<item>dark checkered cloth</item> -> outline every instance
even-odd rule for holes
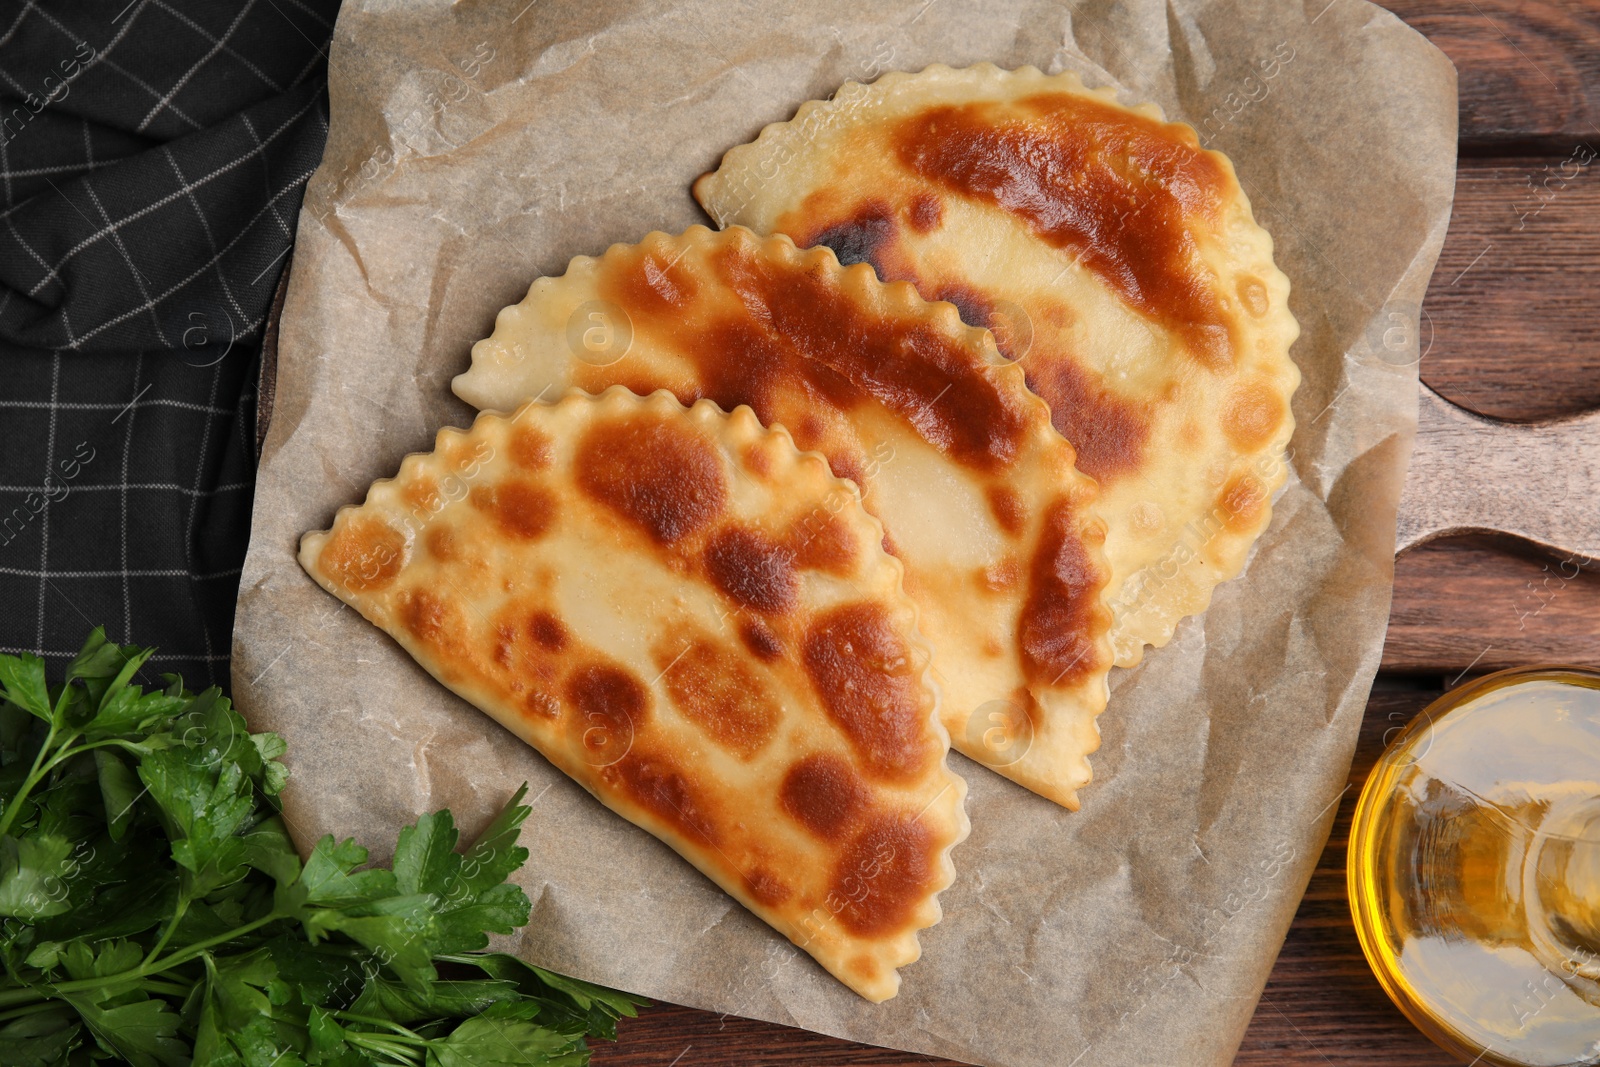
[[[114,639],[159,646],[155,671],[182,673],[192,687],[227,683],[230,635],[254,485],[255,394],[263,326],[290,248],[304,185],[319,160],[326,138],[325,51],[337,9],[337,0],[248,0],[227,4],[182,0],[0,2],[0,425],[0,651],[42,653],[56,675],[91,626],[103,624]]]

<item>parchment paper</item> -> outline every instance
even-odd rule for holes
[[[380,852],[415,814],[448,804],[475,831],[525,778],[536,803],[523,840],[533,853],[521,880],[537,906],[514,950],[539,964],[656,998],[989,1065],[1222,1064],[1230,1061],[1329,829],[1382,643],[1390,595],[1396,507],[1416,420],[1417,310],[1449,218],[1455,158],[1455,74],[1447,59],[1390,15],[1359,0],[1312,0],[1306,8],[1252,1],[836,0],[805,4],[370,0],[341,10],[331,52],[332,126],[326,159],[308,187],[282,325],[277,404],[263,457],[234,645],[234,693],[254,724],[286,735],[293,774],[286,810],[302,845],[325,832],[356,836]],[[466,425],[472,415],[447,389],[499,309],[574,256],[703,220],[688,185],[727,149],[851,78],[981,61],[1081,71],[1093,83],[1118,83],[1129,102],[1152,98],[1232,157],[1294,285],[1292,308],[1303,327],[1290,482],[1246,571],[1137,670],[1118,672],[1082,812],[1071,814],[952,754],[971,787],[972,836],[954,853],[959,875],[896,1000],[874,1007],[849,992],[648,835],[610,814],[526,747],[430,679],[390,639],[315,586],[294,562],[295,543],[449,424]]]

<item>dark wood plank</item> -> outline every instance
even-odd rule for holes
[[[1470,668],[1474,674],[1537,662],[1600,664],[1600,573],[1579,570],[1572,564],[1474,538],[1426,545],[1403,554],[1396,562],[1395,594],[1383,657],[1384,670],[1447,678]]]
[[[673,1005],[660,1005],[643,1011],[637,1020],[623,1020],[616,1045],[597,1044],[592,1062],[596,1067],[957,1067],[954,1062],[847,1042],[805,1031],[752,1020],[729,1017]]]
[[[1510,151],[1565,152],[1576,141],[1597,136],[1596,122],[1600,120],[1600,4],[1593,0],[1392,0],[1384,5],[1426,36],[1452,59],[1459,72],[1461,137],[1466,153]]]
[[[1391,730],[1403,725],[1439,694],[1433,691],[1379,691],[1370,699],[1350,777],[1351,788],[1341,801],[1329,841],[1309,885],[1240,1050],[1234,1067],[1288,1067],[1299,1064],[1350,1067],[1454,1067],[1461,1062],[1428,1041],[1391,1003],[1370,971],[1352,925],[1347,897],[1345,863],[1350,827],[1357,797]]]
[[[1595,315],[1594,300],[1600,281],[1600,157],[1582,166],[1570,159],[1461,160],[1451,227],[1424,304],[1422,377],[1442,395],[1463,406],[1499,418],[1527,420],[1580,412],[1600,406],[1600,316]]]

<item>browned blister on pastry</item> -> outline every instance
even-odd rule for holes
[[[1155,106],[1123,107],[1109,90],[1089,91],[1074,74],[1047,76],[1030,67],[1008,72],[986,64],[962,70],[935,65],[918,74],[889,74],[869,86],[849,82],[829,101],[803,104],[792,121],[767,127],[755,141],[729,151],[718,170],[695,183],[695,195],[718,223],[789,235],[800,245],[829,245],[846,262],[870,262],[884,279],[913,281],[925,297],[956,303],[967,322],[993,328],[1001,349],[1025,370],[1029,386],[1049,403],[1054,423],[1077,450],[1079,468],[1100,482],[1117,664],[1137,664],[1146,644],[1163,646],[1182,617],[1205,610],[1215,585],[1236,575],[1271,516],[1270,498],[1287,476],[1284,452],[1294,426],[1288,402],[1301,376],[1287,353],[1299,330],[1287,307],[1288,280],[1273,263],[1271,238],[1255,221],[1230,160],[1201,147],[1192,127],[1165,122]]]
[[[965,785],[947,766],[948,744],[898,565],[881,549],[882,527],[862,510],[856,489],[743,409],[727,415],[708,402],[686,409],[665,393],[642,400],[620,388],[597,398],[575,393],[554,406],[528,404],[512,415],[482,414],[468,431],[443,430],[432,453],[407,456],[395,478],[374,483],[364,504],[340,510],[331,530],[304,536],[299,561],[316,580],[396,639],[428,672],[532,746],[617,813],[657,836],[858,993],[876,1002],[896,994],[899,967],[919,958],[918,932],[941,918],[936,895],[953,881],[950,848],[966,836]],[[825,541],[810,525],[818,512],[828,515]]]
[[[1057,803],[1077,807],[1076,790],[1088,781],[1111,660],[1102,592],[1107,578],[1092,482],[1075,469],[1072,449],[1050,423],[1047,407],[1027,390],[1020,368],[1001,358],[988,331],[963,325],[954,306],[924,302],[910,284],[882,285],[868,266],[841,267],[829,249],[798,250],[789,239],[694,227],[680,235],[652,234],[635,246],[614,245],[602,258],[577,257],[563,276],[534,281],[526,300],[500,312],[493,336],[474,347],[472,368],[454,381],[455,392],[478,407],[506,409],[527,398],[622,385],[642,394],[665,387],[686,402],[707,397],[726,409],[748,404],[765,424],[786,426],[799,447],[824,454],[835,473],[861,485],[864,505],[885,526],[885,547],[905,565],[905,586],[931,644],[946,724],[955,748]],[[831,550],[830,513],[815,512],[805,550],[825,558]]]

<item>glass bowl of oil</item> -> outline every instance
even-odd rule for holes
[[[1440,1046],[1474,1064],[1504,1067],[1564,1067],[1600,1064],[1600,672],[1578,667],[1531,667],[1495,673],[1450,692],[1433,703],[1394,740],[1372,771],[1356,809],[1349,848],[1348,885],[1354,923],[1367,959],[1384,989],[1410,1020]]]

